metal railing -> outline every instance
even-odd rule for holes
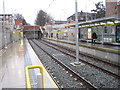
[[[31,89],[32,88],[30,80],[29,69],[33,69],[38,68],[40,69],[40,73],[42,76],[42,88],[41,86],[42,90],[44,90],[44,82],[43,69],[41,66],[27,66],[25,69],[26,82],[26,87],[27,89]]]

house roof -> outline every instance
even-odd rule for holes
[[[92,17],[90,16],[94,13],[82,12],[83,11],[79,12],[78,11],[78,16],[82,16],[80,17],[86,16],[87,13],[87,17]],[[67,18],[69,18],[74,16],[75,18],[75,14],[74,14],[69,17]]]

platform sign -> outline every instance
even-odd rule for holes
[[[116,41],[119,42],[120,42],[120,25],[116,26]]]
[[[65,28],[70,28],[70,26],[65,26]]]
[[[93,38],[91,36],[91,28],[88,28],[88,39],[89,39]]]

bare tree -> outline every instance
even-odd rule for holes
[[[23,25],[30,25],[29,22],[28,24],[24,18],[23,20]]]
[[[24,17],[22,16],[23,15],[18,13],[14,15],[14,18],[17,19],[24,19]]]
[[[29,25],[29,23],[27,23],[23,16],[21,16],[23,15],[18,13],[14,15],[14,18],[17,19],[22,19],[23,20],[22,24],[23,22],[23,25]]]
[[[91,10],[91,12],[95,12],[94,13],[97,19],[98,18],[105,17],[105,6],[104,6],[102,1],[99,2],[95,4],[96,8],[96,9]]]
[[[37,15],[35,22],[36,25],[44,26],[46,23],[51,23],[52,19],[53,21],[52,17],[42,10],[40,10]]]

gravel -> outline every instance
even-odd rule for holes
[[[79,81],[75,81],[74,77],[70,77],[70,73],[66,73],[66,70],[62,70],[64,69],[59,65],[54,62],[54,60],[53,60],[41,50],[32,42],[30,40],[31,45],[35,48],[34,49],[37,53],[38,54],[41,61],[50,74],[51,74],[61,87],[66,88],[87,88]]]
[[[80,58],[90,63],[100,67],[106,70],[116,74],[119,75],[119,73],[117,72],[119,72],[117,67],[115,68],[116,67],[113,68],[112,66],[104,64],[104,63],[94,60],[91,59],[84,56],[80,56]],[[47,41],[52,43],[55,44],[64,45],[62,44],[54,41],[50,42],[52,41]],[[72,53],[71,52],[66,50],[66,52]]]
[[[69,64],[75,61],[75,59],[65,55],[62,53],[47,46],[37,41],[35,42],[39,43],[40,46],[48,52],[50,53],[60,60],[65,64],[69,66],[72,69],[78,73],[93,84],[97,87],[100,88],[118,88],[119,84],[119,80],[115,78],[100,71],[99,71],[96,69],[85,64],[81,63],[81,65],[76,67],[72,66],[73,65]],[[60,72],[62,72],[60,68],[59,69],[57,64],[53,64],[53,62],[51,59],[50,61],[46,61],[48,64],[51,71],[54,67],[57,71],[60,71],[58,72],[53,71],[55,72],[53,75],[60,79],[61,79],[62,76],[62,80],[59,82],[63,82],[62,84],[64,85],[64,81],[66,81],[66,80],[70,82],[68,83],[67,83],[65,87],[74,87],[74,85],[77,85],[73,82],[74,78],[73,80],[68,74],[68,77],[67,77],[62,73]],[[36,51],[40,54],[41,53],[40,57],[42,57],[42,60],[48,60],[45,56],[45,55],[41,50],[37,49],[39,47],[35,47]]]

